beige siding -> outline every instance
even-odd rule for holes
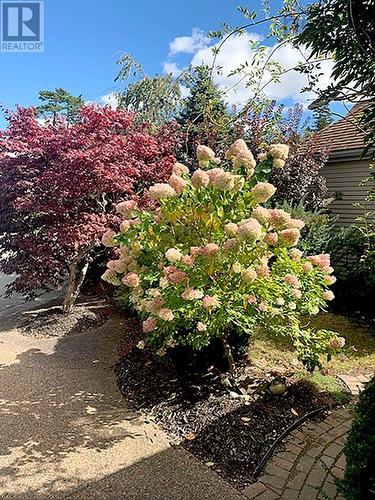
[[[346,226],[354,223],[356,218],[363,213],[363,210],[352,205],[356,203],[363,203],[368,189],[368,184],[365,186],[360,186],[361,182],[369,175],[369,161],[353,160],[339,160],[335,161],[331,160],[326,166],[321,169],[320,173],[326,178],[329,191],[332,196],[338,193],[341,194],[342,199],[336,199],[329,207],[335,215],[339,215],[339,224]]]

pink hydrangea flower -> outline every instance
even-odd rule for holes
[[[337,281],[336,277],[335,277],[331,275],[326,275],[324,279],[324,283],[327,285],[331,285],[335,283]]]
[[[300,237],[300,233],[298,229],[292,228],[290,229],[285,229],[279,232],[279,238],[288,246],[293,246],[297,245],[298,242]]]
[[[322,270],[330,274],[328,270],[332,269],[330,267],[330,255],[328,254],[318,254],[320,255],[315,255],[307,257],[310,262],[314,265],[318,267]]]
[[[213,296],[206,295],[203,299],[202,304],[205,310],[211,310],[217,308],[220,304],[220,303],[217,297]]]
[[[107,230],[102,236],[102,240],[101,240],[103,245],[109,248],[114,247],[118,244],[116,242],[114,239],[116,235],[116,233],[112,230]]]
[[[285,161],[288,157],[289,153],[289,146],[285,144],[281,144],[279,143],[277,144],[272,144],[269,149],[269,153],[273,158],[277,158],[281,159]]]
[[[190,247],[190,254],[194,257],[198,256],[196,255],[201,255],[203,252],[203,248],[198,246],[194,246]]]
[[[290,228],[295,228],[301,230],[305,225],[304,221],[300,219],[290,219],[287,224],[287,227]]]
[[[199,332],[203,332],[207,331],[207,325],[202,322],[198,322],[197,325],[197,329]]]
[[[270,270],[268,266],[269,265],[263,264],[256,268],[256,270],[258,277],[265,278],[270,276]]]
[[[178,249],[174,248],[171,248],[166,251],[165,256],[169,262],[176,262],[180,261],[182,257],[182,253]]]
[[[124,201],[116,205],[116,211],[121,214],[121,215],[127,219],[133,218],[136,214],[136,212],[135,212],[138,207],[137,202],[134,200],[127,200],[129,201]]]
[[[256,219],[250,218],[240,222],[238,229],[238,236],[241,240],[245,240],[249,239],[252,240],[256,240],[260,236],[262,231],[262,227]]]
[[[130,287],[135,288],[139,287],[140,281],[139,275],[138,274],[134,272],[131,272],[129,273],[123,277],[122,281],[125,285]]]
[[[293,260],[295,261],[299,261],[301,258],[303,254],[304,253],[300,250],[296,248],[292,248],[290,251],[290,255]]]
[[[195,261],[194,257],[190,255],[183,255],[180,262],[189,267],[192,267],[194,265]]]
[[[285,282],[295,288],[299,288],[301,287],[301,283],[296,275],[288,273],[283,278]]]
[[[257,184],[256,184],[252,190],[251,191],[253,195],[254,199],[257,203],[263,203],[270,199],[276,191],[276,187],[271,184],[266,182],[261,182]]]
[[[286,303],[285,302],[284,298],[280,297],[279,296],[276,300],[276,304],[280,306],[282,306]]]
[[[291,218],[290,214],[289,214],[283,210],[279,209],[271,209],[269,212],[269,221],[272,226],[277,229],[281,228],[284,226],[286,226]]]
[[[158,316],[163,320],[168,322],[173,320],[174,319],[174,315],[171,309],[167,308],[164,308],[159,311]]]
[[[163,273],[164,271],[164,276],[168,282],[175,284],[179,284],[186,280],[188,275],[184,272],[178,269],[174,266],[168,266],[164,268]]]
[[[225,234],[226,234],[230,236],[235,236],[238,232],[238,225],[235,223],[230,222],[230,223],[225,224],[224,229]]]
[[[252,282],[256,280],[257,278],[257,273],[254,269],[250,268],[247,268],[243,270],[241,274],[244,281],[248,282]]]
[[[303,272],[306,272],[307,273],[312,271],[313,270],[313,266],[311,262],[307,261],[308,262],[303,263],[302,268]]]
[[[174,174],[172,174],[171,178],[170,176],[169,182],[170,186],[174,189],[177,194],[181,194],[184,190],[186,186],[186,182],[181,176]]]
[[[268,306],[266,302],[262,301],[261,301],[258,306],[259,311],[264,312],[266,312],[268,308]]]
[[[337,337],[339,338],[334,338],[329,341],[328,346],[329,348],[334,349],[339,349],[344,347],[345,345],[345,338],[341,337]]]
[[[213,243],[207,243],[203,248],[203,249],[202,253],[206,255],[211,256],[215,255],[219,252],[220,248],[217,244]]]
[[[274,168],[279,169],[283,168],[285,165],[285,161],[283,159],[279,158],[274,158],[272,164]]]
[[[292,293],[292,294],[295,298],[300,299],[302,297],[302,293],[300,289],[294,288],[291,293]]]
[[[229,190],[233,190],[235,185],[235,179],[234,175],[229,172],[225,171],[222,169],[212,169],[216,171],[214,176],[210,176],[210,184],[213,188],[225,191]],[[208,170],[208,175],[210,172]]]
[[[229,160],[231,160],[237,156],[238,154],[248,150],[248,147],[243,139],[238,139],[232,144],[226,152],[225,154],[225,158]]]
[[[185,289],[181,296],[184,300],[195,300],[202,299],[204,295],[205,294],[201,291],[190,287]]]
[[[107,269],[103,274],[101,277],[102,280],[113,285],[117,286],[121,283],[114,269]]]
[[[149,302],[148,307],[149,312],[153,313],[157,313],[165,304],[165,302],[163,298],[161,297],[155,297]]]
[[[332,291],[330,290],[326,290],[325,292],[324,290],[323,296],[324,300],[328,301],[332,301],[335,297]]]
[[[173,167],[173,171],[172,169],[173,174],[179,175],[180,176],[189,174],[189,168],[183,164],[178,162],[176,162]]]
[[[196,151],[199,166],[202,168],[206,168],[208,167],[210,162],[217,163],[221,161],[216,158],[214,151],[210,148],[206,146],[202,145],[198,145]]]
[[[278,237],[277,233],[267,233],[264,237],[264,241],[267,245],[274,246],[278,243]]]
[[[131,225],[129,220],[124,220],[120,225],[120,232],[124,233],[128,231],[130,229]]]
[[[176,191],[168,184],[164,183],[158,183],[156,184],[155,184],[149,188],[149,193],[152,199],[157,200],[173,197],[177,195]]]
[[[142,329],[144,333],[149,333],[154,330],[155,330],[156,326],[156,321],[155,319],[151,317],[142,322]]]
[[[270,211],[266,208],[259,206],[252,211],[252,217],[256,219],[262,224],[266,224],[270,221],[271,215]]]
[[[198,168],[194,173],[191,178],[191,180],[192,184],[195,189],[200,189],[208,186],[210,182],[210,178],[208,174],[202,170]]]
[[[253,295],[248,295],[246,299],[246,301],[249,305],[253,305],[257,304],[257,298]]]

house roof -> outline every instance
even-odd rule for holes
[[[316,134],[315,143],[318,147],[328,149],[330,155],[338,156],[342,152],[348,152],[351,150],[356,150],[363,149],[365,145],[364,140],[364,133],[358,128],[360,119],[363,111],[369,104],[369,101],[355,104],[345,117],[330,125]]]

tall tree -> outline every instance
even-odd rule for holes
[[[134,112],[136,112],[136,120],[140,122],[146,122],[159,126],[173,120],[181,101],[181,89],[179,83],[170,75],[149,77],[144,71],[142,66],[129,54],[123,54],[116,63],[120,66],[118,74],[115,79],[116,82],[122,83],[126,82],[126,86],[124,90],[120,90],[117,94],[118,98],[119,108]],[[136,81],[128,81],[133,77]]]
[[[219,154],[232,142],[233,136],[233,128],[230,124],[230,118],[224,98],[223,92],[219,88],[212,80],[210,68],[206,65],[200,65],[187,71],[182,80],[182,84],[187,89],[188,95],[183,101],[182,107],[177,119],[181,126],[184,134],[184,140],[181,152],[181,158],[191,165],[195,154],[195,149],[198,143],[206,144],[214,149]]]
[[[314,110],[313,115],[313,131],[316,132],[321,130],[325,128],[330,125],[333,121],[333,117],[328,104],[326,104]]]
[[[39,117],[52,118],[53,123],[56,123],[57,116],[64,116],[66,120],[69,124],[74,123],[77,119],[80,109],[85,104],[81,94],[78,98],[62,88],[57,88],[53,91],[43,90],[39,91],[39,99],[44,103],[36,107],[36,116]]]
[[[132,113],[107,107],[85,106],[80,110],[77,122],[68,127],[64,121],[57,119],[55,126],[50,121],[43,127],[35,118],[34,109],[18,108],[16,112],[7,114],[9,126],[0,132],[0,236],[0,272],[18,275],[8,290],[19,292],[31,297],[40,291],[53,288],[60,288],[69,276],[63,309],[68,313],[77,295],[89,262],[93,259],[100,244],[100,238],[107,228],[119,221],[114,204],[127,199],[137,200],[140,204],[147,204],[149,200],[146,194],[147,188],[156,181],[166,180],[170,175],[175,161],[174,152],[176,141],[174,131],[164,127],[150,135],[148,128],[136,124]]]

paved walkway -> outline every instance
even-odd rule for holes
[[[271,459],[257,482],[246,489],[244,492],[249,499],[270,500],[279,499],[292,500],[299,499],[303,500],[328,499],[332,500],[341,498],[337,493],[335,482],[336,478],[342,477],[345,467],[345,458],[343,452],[343,448],[346,438],[346,434],[351,425],[351,416],[350,409],[342,409],[334,412],[322,422],[316,423],[312,422],[306,423],[287,437],[285,444],[285,451],[279,452]]]
[[[186,499],[239,500],[245,498],[212,471],[183,450],[171,448],[162,432],[129,409],[118,390],[113,372],[113,364],[117,361],[124,329],[120,316],[113,316],[105,325],[93,331],[59,339],[38,339],[22,336],[14,327],[17,322],[16,308],[12,307],[7,311],[1,310],[0,328],[0,498],[26,500],[53,498],[89,499],[122,498],[129,500]]]

